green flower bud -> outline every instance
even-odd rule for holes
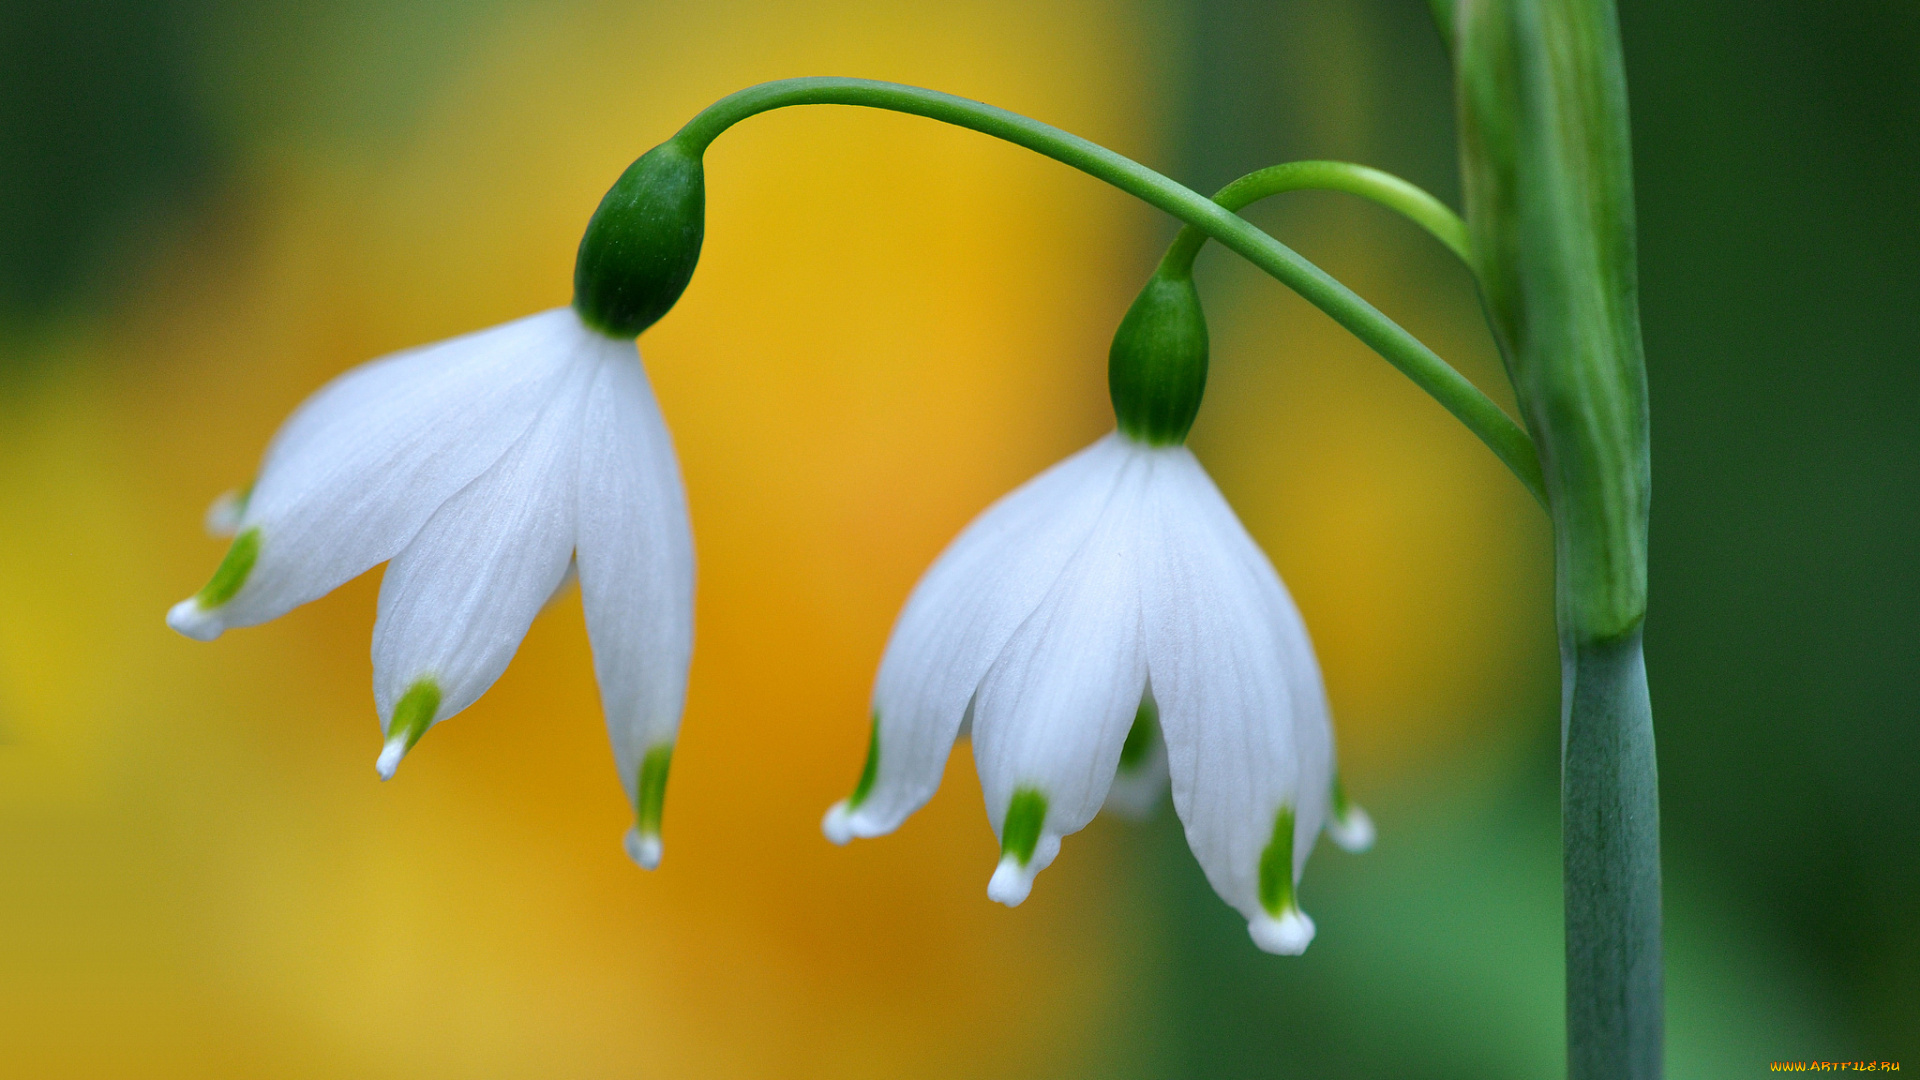
[[[634,338],[671,310],[686,287],[696,267],[704,234],[704,176],[702,159],[670,141],[655,147],[633,163],[608,191],[590,221],[580,245],[576,263],[574,305],[584,322],[612,336]]]
[[[1173,277],[1155,273],[1132,304],[1117,330],[1109,352],[1109,385],[1119,431],[1138,442],[1156,446],[1181,445],[1195,420],[1205,388],[1209,349],[1207,326],[1197,291],[1190,277]]]

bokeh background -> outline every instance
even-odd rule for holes
[[[1545,522],[1498,464],[1427,399],[1318,313],[1219,251],[1203,260],[1216,369],[1193,445],[1293,587],[1326,667],[1348,783],[1382,828],[1373,853],[1318,852],[1301,892],[1321,934],[1303,959],[1265,957],[1206,887],[1166,810],[1145,828],[1097,820],[1013,912],[983,897],[996,852],[963,747],[938,798],[893,837],[832,849],[816,822],[860,770],[869,683],[893,615],[921,568],[988,501],[1106,429],[1105,342],[1171,229],[1154,213],[1065,168],[972,134],[898,116],[815,108],[753,119],[710,153],[709,245],[690,291],[641,344],[684,460],[700,555],[699,636],[660,872],[637,871],[619,850],[627,815],[604,742],[577,598],[543,615],[499,685],[379,785],[367,649],[378,572],[275,623],[200,646],[164,629],[165,606],[199,587],[222,551],[198,526],[210,498],[245,481],[279,418],[328,377],[363,359],[567,302],[577,231],[619,169],[716,96],[776,76],[849,73],[937,86],[1055,121],[1203,188],[1290,157],[1342,157],[1392,169],[1457,202],[1447,64],[1420,0],[1018,0],[612,3],[589,0],[12,0],[0,5],[0,1075],[27,1077],[1549,1077],[1562,1070],[1556,691]],[[1779,1059],[1920,1059],[1920,178],[1920,9],[1902,0],[1622,0],[1635,129],[1656,475],[1649,654],[1664,783],[1672,1076],[1744,1077]],[[1468,277],[1432,242],[1376,207],[1302,193],[1250,213],[1384,307],[1507,403]]]

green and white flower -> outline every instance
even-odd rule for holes
[[[1295,901],[1295,884],[1336,799],[1331,731],[1322,681],[1305,626],[1278,576],[1192,454],[1183,445],[1153,445],[1117,431],[1028,482],[979,516],[929,569],[901,613],[883,658],[873,696],[873,737],[866,768],[853,795],[828,811],[823,830],[836,843],[890,832],[933,795],[955,739],[970,734],[989,818],[1003,849],[987,893],[1010,907],[1025,900],[1036,874],[1057,856],[1063,837],[1084,827],[1103,806],[1138,814],[1169,786],[1191,848],[1218,894],[1247,918],[1254,941],[1266,951],[1297,955],[1311,940],[1314,926]],[[1342,801],[1335,839],[1361,840],[1361,815]]]
[[[376,765],[384,780],[429,727],[467,708],[501,676],[532,621],[576,565],[602,700],[619,770],[638,819],[627,850],[650,869],[660,858],[659,821],[667,767],[684,703],[692,636],[693,554],[684,494],[673,446],[632,340],[594,331],[569,307],[371,362],[340,376],[301,405],[273,439],[252,489],[215,507],[208,525],[234,534],[232,548],[206,587],[168,612],[169,626],[199,641],[277,617],[386,561],[373,636],[374,691],[386,743]]]

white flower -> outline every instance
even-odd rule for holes
[[[386,743],[376,766],[384,780],[428,727],[467,708],[501,676],[532,621],[576,565],[615,760],[638,818],[627,849],[642,866],[658,864],[660,799],[684,701],[692,637],[692,544],[678,464],[633,341],[601,335],[566,307],[369,363],[340,376],[301,405],[273,439],[252,490],[209,513],[209,527],[234,532],[234,545],[206,587],[168,612],[169,626],[199,641],[277,617],[386,561],[373,636],[374,691]]]
[[[873,694],[873,744],[855,795],[829,810],[823,829],[834,842],[888,833],[932,796],[955,738],[970,734],[988,814],[1004,853],[987,889],[992,899],[1016,906],[1060,849],[1061,838],[1084,827],[1104,805],[1139,814],[1169,785],[1190,846],[1217,893],[1247,918],[1254,942],[1269,952],[1298,954],[1313,937],[1313,924],[1296,904],[1294,886],[1336,798],[1331,733],[1323,686],[1305,627],[1279,578],[1191,453],[1182,446],[1152,447],[1116,432],[1036,477],[979,516],[929,569],[897,619]],[[1337,841],[1370,838],[1358,808],[1347,808],[1334,829]]]

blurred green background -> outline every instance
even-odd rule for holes
[[[1013,913],[983,899],[994,851],[963,748],[938,799],[896,836],[838,851],[817,838],[817,817],[858,772],[865,695],[892,615],[928,559],[990,499],[1106,428],[1105,339],[1172,229],[1154,214],[1052,164],[916,120],[820,109],[752,120],[714,148],[708,254],[681,308],[641,342],[687,470],[702,572],[694,682],[657,875],[628,866],[575,603],[543,618],[502,684],[378,786],[366,657],[371,581],[207,648],[172,637],[159,616],[209,572],[220,548],[196,532],[205,501],[241,481],[284,412],[330,375],[371,356],[565,302],[577,229],[622,165],[717,95],[763,78],[866,74],[966,93],[1064,125],[1203,188],[1292,157],[1349,158],[1395,171],[1458,204],[1448,70],[1422,0],[1277,0],[730,3],[8,0],[0,25],[0,1075],[1538,1077],[1561,1072],[1556,690],[1545,523],[1495,462],[1417,391],[1306,305],[1217,250],[1202,260],[1216,368],[1193,445],[1296,592],[1325,664],[1349,785],[1382,826],[1374,853],[1318,852],[1301,890],[1321,936],[1298,961],[1262,956],[1205,885],[1168,814],[1140,829],[1097,821]],[[1649,653],[1664,792],[1671,1076],[1747,1077],[1777,1059],[1920,1059],[1920,7],[1904,0],[1625,2],[1656,473]],[[1351,199],[1303,193],[1249,211],[1509,401],[1466,274],[1412,227]]]

